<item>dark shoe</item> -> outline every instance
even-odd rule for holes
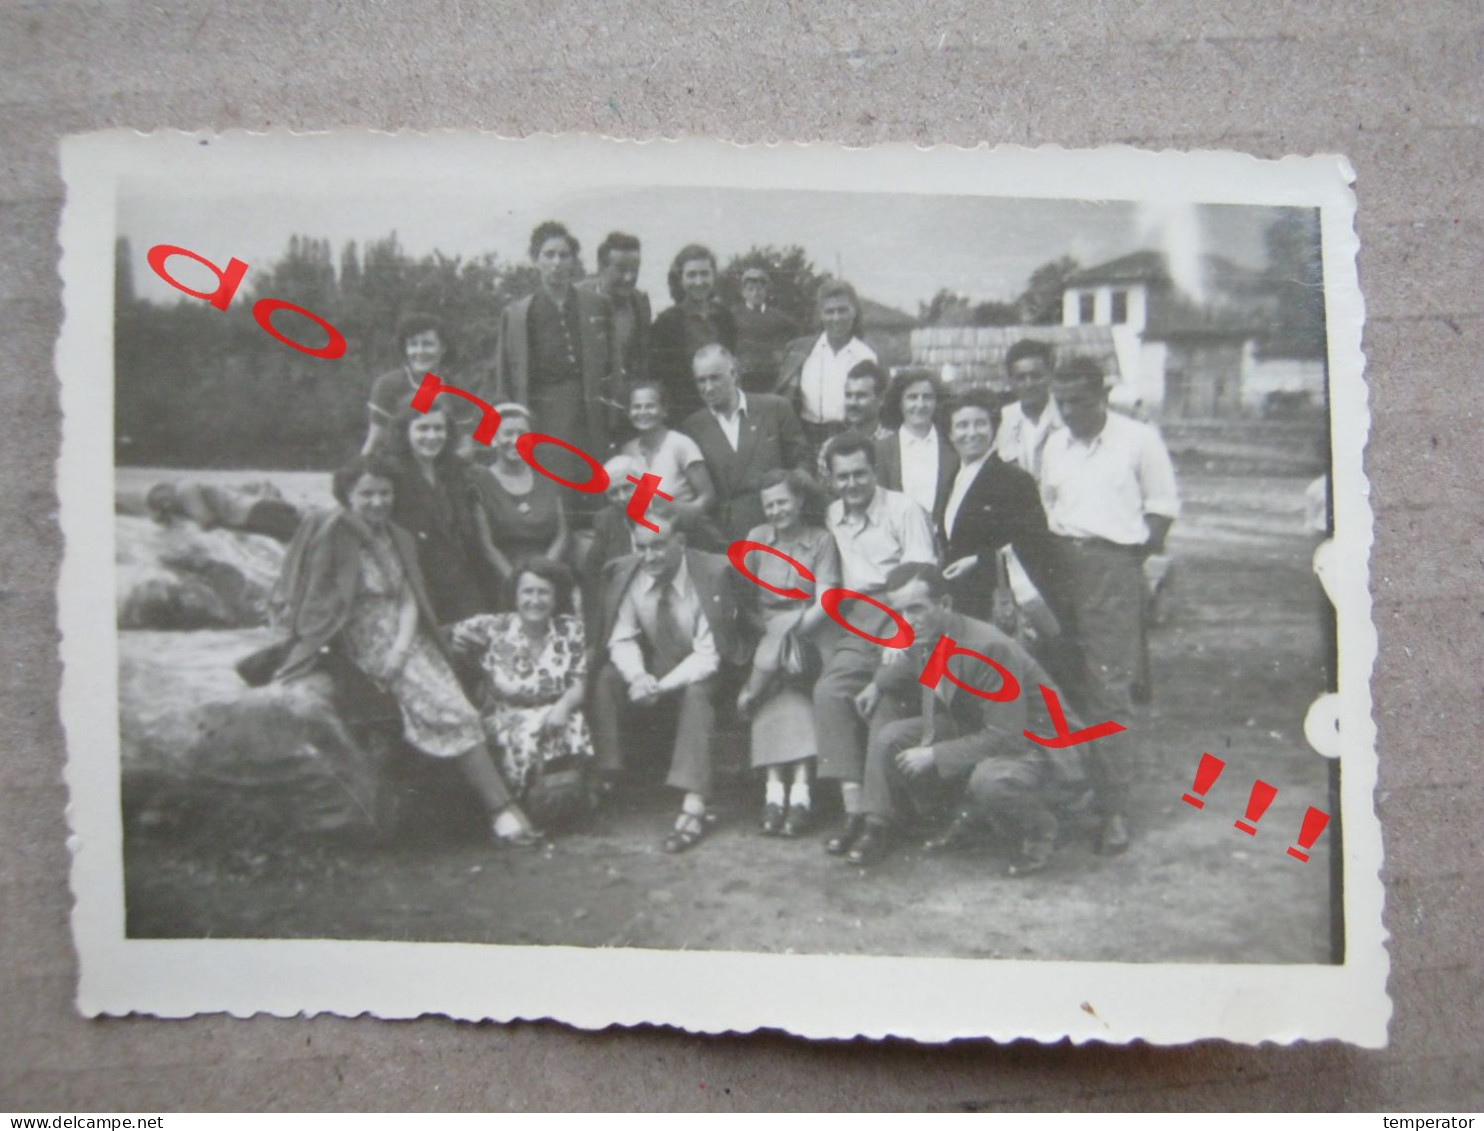
[[[979,822],[975,815],[969,811],[965,810],[959,812],[941,832],[923,843],[923,851],[930,854],[944,853],[962,848],[968,843]]]
[[[885,827],[869,825],[850,849],[846,857],[847,862],[856,866],[867,867],[877,864],[891,852],[891,834]]]
[[[781,835],[786,838],[798,838],[807,833],[810,827],[812,815],[811,810],[808,806],[790,806],[782,830]]]
[[[1101,855],[1117,855],[1127,851],[1131,840],[1126,818],[1121,814],[1114,813],[1104,817],[1096,851]]]
[[[775,803],[769,803],[765,805],[761,825],[761,834],[767,836],[778,836],[783,833],[785,826],[785,813],[783,807]]]
[[[841,831],[827,840],[824,846],[826,852],[833,856],[845,856],[866,830],[864,817],[858,814],[847,817],[846,823]]]
[[[1020,858],[1009,865],[1006,870],[1006,875],[1014,877],[1031,875],[1045,870],[1050,863],[1055,847],[1055,834],[1049,837],[1025,841]]]
[[[706,835],[708,823],[705,817],[685,814],[686,819],[667,835],[661,843],[662,851],[668,854],[678,854],[688,850],[701,842]]]

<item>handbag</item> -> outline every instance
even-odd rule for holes
[[[789,631],[784,636],[779,651],[779,667],[783,672],[804,682],[814,682],[822,672],[823,662],[820,651],[811,641],[804,639],[795,631]]]
[[[521,803],[528,816],[539,825],[548,828],[569,828],[580,824],[592,815],[597,803],[597,796],[591,784],[582,759],[571,757],[561,757],[532,766]]]

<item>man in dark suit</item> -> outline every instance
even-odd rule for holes
[[[948,804],[958,810],[950,825],[923,845],[927,852],[944,851],[961,843],[974,825],[987,819],[1015,834],[1022,847],[1007,871],[1014,876],[1042,870],[1048,864],[1055,846],[1057,823],[1050,804],[1054,790],[1080,783],[1085,776],[1075,748],[1053,749],[1031,743],[1023,734],[1031,721],[1031,706],[1043,703],[1036,684],[1052,687],[1049,677],[1021,647],[997,628],[954,611],[941,572],[926,563],[903,563],[887,575],[885,600],[914,628],[915,642],[905,654],[880,667],[857,699],[857,708],[872,719],[862,799],[867,829],[846,854],[847,862],[864,867],[879,862],[890,850],[905,809],[927,814]]]
[[[769,303],[769,276],[764,269],[754,266],[744,270],[741,282],[743,303],[733,309],[737,332],[737,352],[741,385],[748,393],[773,393],[778,385],[783,351],[798,334],[798,327],[782,310]]]
[[[606,296],[574,286],[579,245],[563,225],[548,221],[538,226],[532,234],[530,255],[542,279],[537,293],[512,302],[502,311],[494,380],[494,401],[523,403],[532,413],[534,429],[558,438],[602,460],[612,453],[612,413],[622,410],[620,365],[612,334],[612,306]],[[572,453],[556,450],[542,453],[542,461],[552,472],[577,483],[586,482],[591,472],[584,461]]]
[[[689,415],[680,428],[697,442],[717,492],[716,523],[728,541],[745,537],[749,530],[765,521],[758,492],[767,470],[805,467],[808,454],[800,422],[785,399],[772,394],[746,393],[739,388],[736,359],[731,352],[719,344],[703,347],[694,358],[695,385],[706,407]]]
[[[634,526],[636,553],[610,562],[603,576],[600,640],[606,645],[607,658],[595,684],[591,722],[600,768],[611,780],[623,770],[622,730],[643,718],[647,726],[633,738],[653,746],[674,732],[666,784],[684,793],[680,815],[661,845],[666,853],[683,852],[701,841],[707,828],[706,803],[712,788],[712,751],[722,664],[744,664],[750,657],[749,634],[743,625],[737,574],[725,557],[685,549],[685,537],[665,518],[657,520],[656,529]]]
[[[1026,573],[1054,613],[1058,607],[1056,584],[1056,551],[1034,479],[1018,466],[1003,462],[993,448],[999,413],[990,400],[968,395],[955,404],[950,414],[949,437],[960,460],[953,484],[935,520],[944,553],[944,577],[948,581],[956,609],[968,616],[990,620],[998,578],[996,556],[1002,547],[1011,545]]]
[[[652,313],[649,295],[636,287],[641,264],[641,244],[638,237],[616,231],[609,234],[597,250],[598,273],[578,284],[579,289],[606,297],[611,305],[613,346],[618,362],[618,372],[624,381],[632,382],[646,375]]]

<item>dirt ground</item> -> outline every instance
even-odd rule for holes
[[[1333,821],[1306,864],[1287,856],[1309,804],[1330,812],[1332,765],[1306,747],[1303,714],[1325,685],[1318,589],[1309,564],[1314,540],[1302,530],[1304,479],[1186,474],[1181,477],[1186,510],[1170,541],[1177,566],[1162,625],[1153,636],[1154,704],[1129,723],[1137,753],[1133,847],[1123,856],[1103,859],[1091,851],[1092,818],[1071,816],[1051,870],[1029,879],[1001,876],[1008,846],[990,840],[957,855],[927,858],[910,842],[872,870],[850,867],[822,853],[823,829],[798,843],[763,838],[754,830],[762,789],[735,766],[717,800],[720,819],[714,833],[692,853],[670,858],[658,849],[676,800],[661,786],[638,792],[536,854],[495,849],[478,822],[427,769],[404,814],[406,834],[390,847],[320,843],[248,849],[130,831],[125,848],[128,930],[132,937],[337,938],[1140,962],[1325,963],[1336,956],[1330,910],[1331,857],[1340,833]],[[1203,811],[1180,802],[1204,750],[1228,762]],[[1233,829],[1256,777],[1277,786],[1278,795],[1252,838]],[[312,488],[295,482],[285,493],[302,499]],[[231,649],[215,649],[219,663],[230,663]]]

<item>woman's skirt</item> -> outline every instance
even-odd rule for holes
[[[761,701],[755,707],[751,723],[750,764],[755,768],[792,763],[817,756],[817,745],[810,683],[779,669],[779,654],[784,634],[800,619],[796,607],[764,612],[764,633],[755,650],[754,662],[775,673]]]

